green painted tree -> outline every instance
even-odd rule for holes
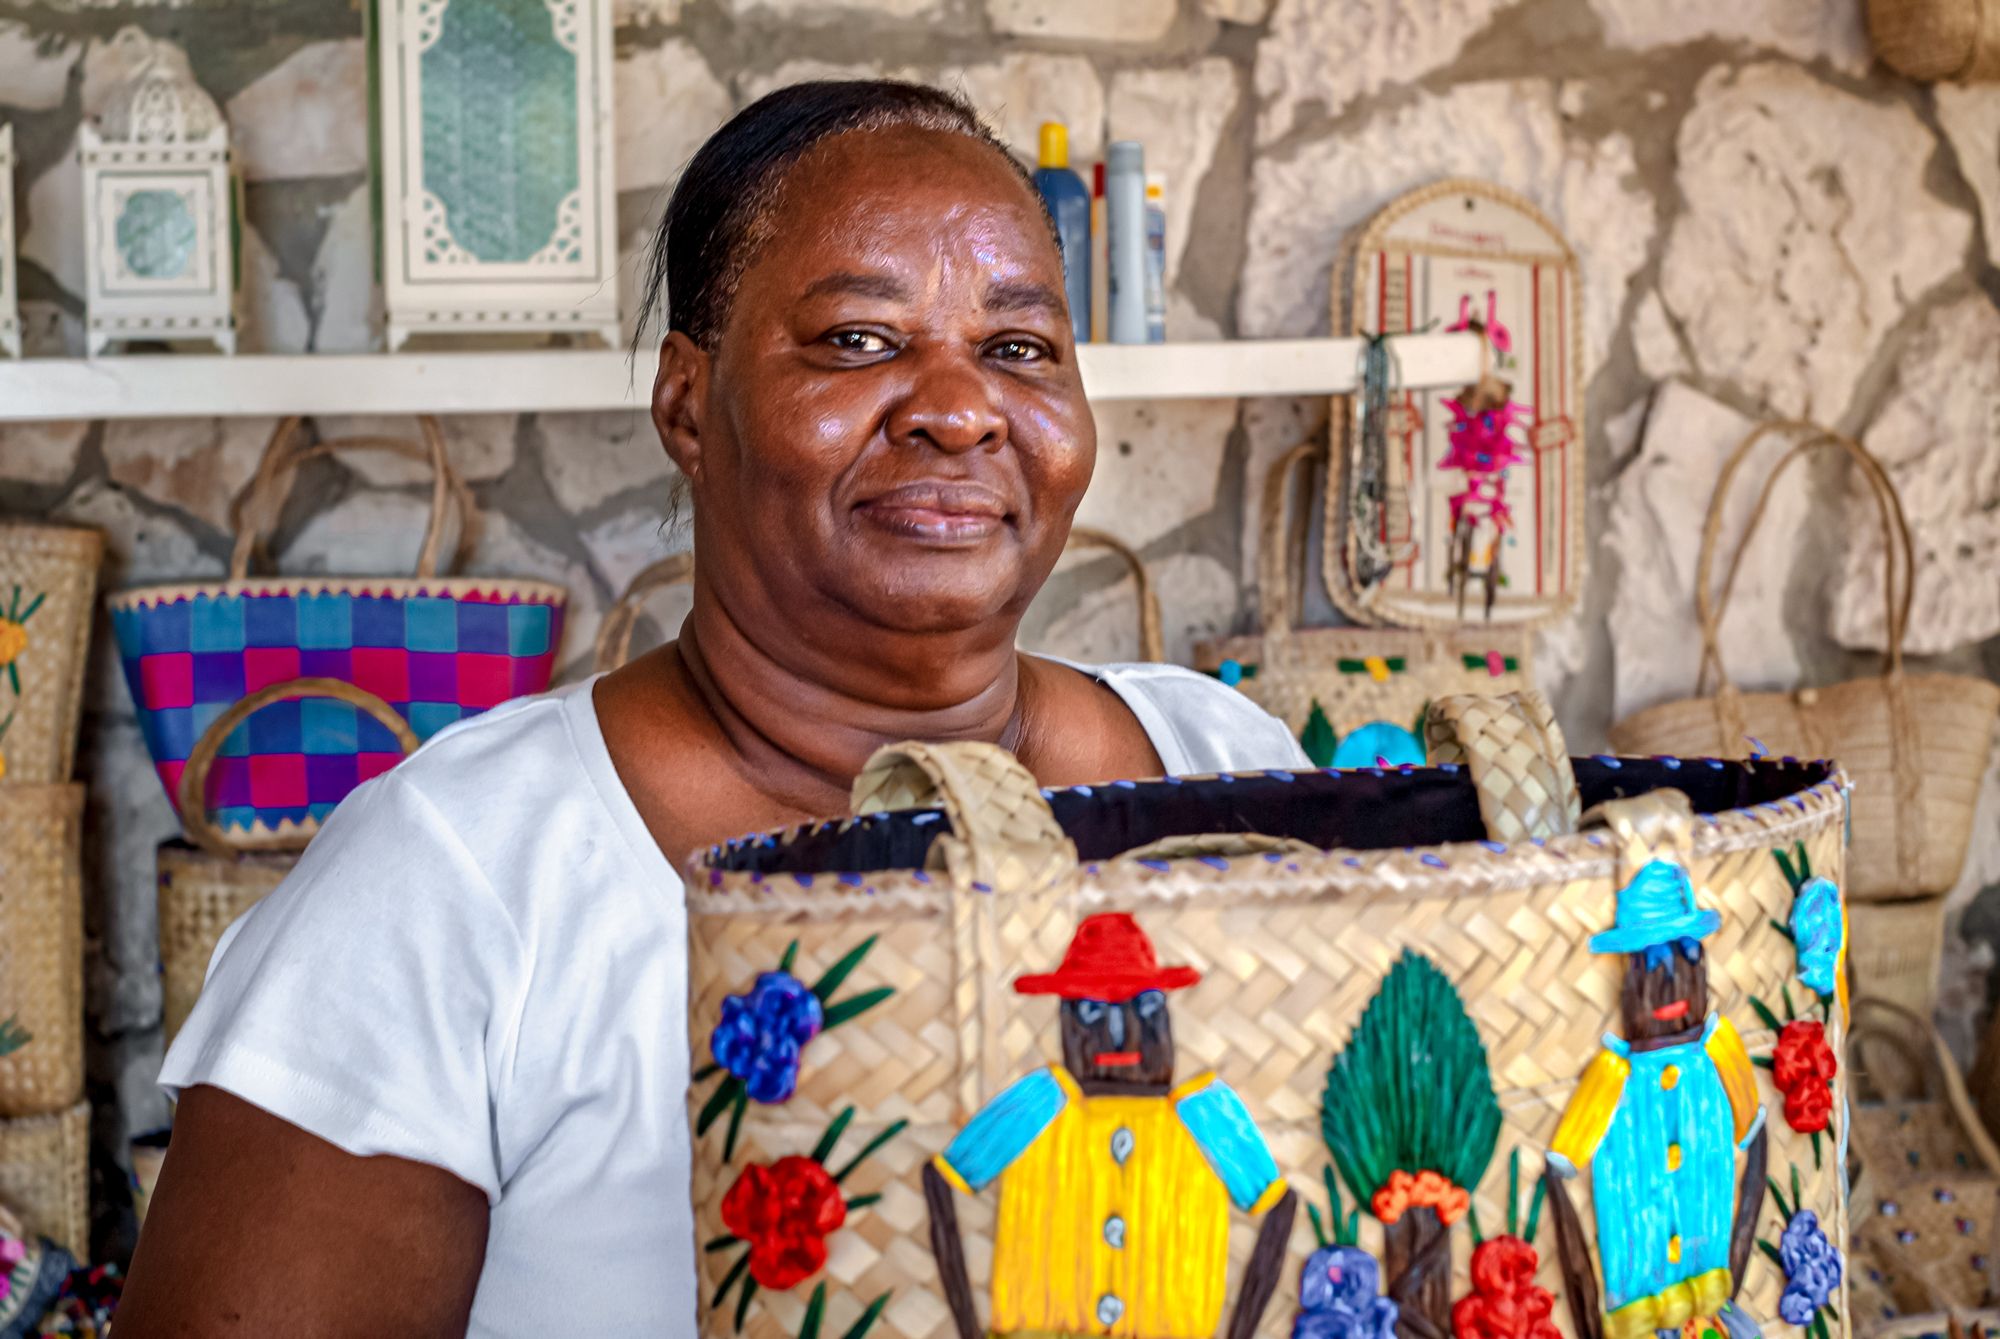
[[[1430,959],[1407,949],[1391,968],[1328,1073],[1322,1116],[1322,1137],[1355,1198],[1374,1213],[1377,1194],[1430,1172],[1469,1196],[1483,1177],[1496,1149],[1501,1117],[1483,1044],[1454,986]],[[1445,1204],[1425,1203],[1419,1193],[1384,1221],[1384,1272],[1387,1294],[1399,1303],[1401,1339],[1442,1339],[1450,1334],[1451,1225],[1459,1213]]]

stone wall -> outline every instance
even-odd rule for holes
[[[1577,746],[1599,747],[1612,716],[1691,690],[1696,662],[1690,594],[1702,510],[1720,461],[1752,415],[1804,414],[1866,436],[1902,484],[1922,553],[1910,649],[1945,665],[2000,676],[2000,90],[1916,87],[1872,67],[1856,0],[620,0],[617,153],[628,306],[647,228],[678,165],[732,109],[778,84],[826,73],[895,72],[963,87],[1024,153],[1041,118],[1061,117],[1086,163],[1109,138],[1138,137],[1171,181],[1171,320],[1175,338],[1305,335],[1328,330],[1328,269],[1340,236],[1397,193],[1446,173],[1478,174],[1525,193],[1564,226],[1585,258],[1593,542],[1584,609],[1543,641],[1541,670]],[[16,125],[22,273],[32,338],[44,352],[77,351],[82,285],[74,133],[132,57],[114,35],[129,22],[174,42],[231,119],[246,180],[247,347],[254,350],[356,351],[372,346],[365,85],[358,5],[331,0],[9,0],[0,17],[0,117]],[[1323,400],[1107,405],[1100,468],[1081,517],[1139,545],[1159,581],[1176,658],[1199,636],[1254,626],[1254,531],[1245,518],[1267,463],[1327,420]],[[635,570],[679,541],[662,523],[670,472],[643,418],[472,415],[449,422],[453,450],[486,514],[473,569],[561,579],[574,598],[565,674],[581,674],[601,609]],[[48,424],[0,428],[3,509],[97,524],[111,537],[110,585],[220,574],[229,544],[226,507],[271,431],[269,421]],[[151,852],[175,825],[146,761],[123,685],[102,646],[93,670],[85,758],[92,789],[92,1078],[105,1150],[166,1115],[150,1084],[160,1049]],[[1880,549],[1865,502],[1828,463],[1781,490],[1726,622],[1733,674],[1749,686],[1830,681],[1866,669],[1881,638]],[[424,491],[404,461],[359,457],[315,466],[273,546],[288,570],[395,571],[413,556]],[[1961,1049],[1975,1042],[2000,932],[2000,772],[1989,780],[1948,954],[1946,1018]],[[1091,659],[1132,655],[1129,587],[1104,558],[1066,565],[1031,613],[1029,644]],[[653,633],[679,617],[664,600]]]

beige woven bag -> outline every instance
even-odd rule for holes
[[[0,1057],[0,1117],[39,1116],[64,1110],[81,1098],[84,1087],[83,914],[79,855],[84,786],[74,783],[63,785],[8,785],[0,788],[0,1023],[11,1019],[30,1039],[18,1049]]]
[[[90,1258],[89,1184],[90,1105],[81,1100],[60,1114],[0,1120],[0,1204],[13,1211],[30,1233],[50,1239],[80,1260]]]
[[[1655,855],[1684,862],[1702,905],[1722,914],[1704,954],[1712,1007],[1738,1022],[1752,1054],[1768,1054],[1773,1041],[1746,1001],[1797,992],[1795,946],[1773,926],[1790,914],[1793,892],[1771,851],[1804,842],[1816,872],[1839,879],[1844,778],[1831,766],[1766,759],[1728,764],[1563,758],[1546,705],[1528,696],[1511,703],[1440,702],[1431,727],[1464,763],[1403,773],[1280,773],[1119,783],[1044,792],[1005,752],[983,745],[903,745],[880,753],[856,782],[852,817],[714,847],[688,866],[694,1176],[705,1337],[841,1335],[872,1313],[875,1339],[950,1339],[991,1326],[999,1266],[1042,1237],[1093,1253],[1064,1198],[1042,1203],[1004,1179],[1000,1196],[943,1191],[962,1239],[969,1294],[949,1290],[932,1251],[938,1208],[924,1168],[1013,1082],[1066,1055],[1057,1002],[1040,993],[1090,954],[1080,927],[1100,913],[1129,914],[1148,950],[1124,960],[1154,970],[1172,1025],[1176,1083],[1210,1070],[1235,1091],[1291,1189],[1321,1206],[1329,1153],[1321,1130],[1328,1069],[1398,960],[1419,953],[1454,986],[1481,1045],[1497,1108],[1491,1161],[1466,1173],[1472,1205],[1490,1235],[1506,1222],[1510,1154],[1534,1177],[1578,1078],[1619,1023],[1624,961],[1589,942],[1617,918],[1618,889]],[[1228,1302],[1276,1268],[1280,1287],[1254,1333],[1286,1336],[1299,1309],[1298,1270],[1316,1244],[1302,1212],[1274,1256],[1258,1251],[1268,1217],[1230,1216]],[[1846,1221],[1837,1162],[1773,1117],[1768,1162],[1843,1245]],[[783,1017],[813,986],[823,1026],[796,1051],[752,1049],[759,1101],[717,1054],[742,1064],[746,1019]],[[1176,1209],[1181,1246],[1142,1307],[1158,1308],[1202,1240],[1192,1183]],[[1753,1252],[1740,1299],[1753,1316],[1774,1317],[1784,1277]],[[1450,1300],[1467,1293],[1471,1236],[1444,1219]],[[1413,1238],[1375,1222],[1365,1201],[1359,1244],[1387,1266]],[[1187,858],[1157,858],[1166,838],[1252,832],[1309,844],[1191,842]],[[1119,1221],[1119,1247],[1143,1269],[1154,1217]],[[1134,1334],[1221,1333],[1205,1316],[1159,1326],[1133,1311]],[[1565,1292],[1552,1232],[1539,1241],[1541,1287]],[[1584,1223],[1593,1221],[1588,1177],[1569,1191]],[[1755,1230],[1775,1239],[1777,1210],[1759,1208]],[[1597,809],[1608,828],[1577,830],[1584,809]],[[1119,1260],[1090,1253],[1115,1281]],[[1096,1333],[1102,1322],[1053,1327]]]
[[[95,590],[103,537],[94,530],[16,523],[0,524],[0,780],[35,784],[68,781],[72,772]]]
[[[1741,758],[1760,745],[1775,754],[1837,759],[1854,781],[1850,873],[1844,890],[1851,900],[1895,899],[1946,893],[1959,879],[2000,702],[2000,685],[1963,675],[1905,673],[1901,652],[1910,609],[1913,566],[1908,528],[1893,484],[1878,462],[1858,443],[1808,424],[1772,423],[1752,431],[1726,461],[1710,504],[1700,549],[1695,592],[1705,655],[1694,698],[1653,706],[1611,726],[1610,741],[1620,753]],[[1888,652],[1884,675],[1791,692],[1742,693],[1730,682],[1723,666],[1719,629],[1742,558],[1779,478],[1802,455],[1821,448],[1847,452],[1875,494],[1885,533]],[[1719,589],[1711,583],[1725,500],[1739,470],[1761,440],[1774,432],[1800,437],[1767,477]],[[1715,696],[1705,696],[1713,674]]]
[[[295,853],[219,854],[171,841],[160,846],[157,857],[159,944],[163,992],[164,1041],[170,1046],[198,999],[217,945],[226,928],[284,881],[299,859]]]
[[[1421,751],[1424,709],[1435,698],[1449,694],[1513,692],[1531,685],[1533,634],[1517,626],[1498,624],[1458,630],[1343,627],[1297,628],[1307,547],[1306,513],[1289,505],[1297,477],[1310,483],[1312,467],[1325,453],[1308,442],[1281,457],[1267,476],[1262,502],[1257,613],[1261,634],[1204,642],[1195,648],[1195,668],[1222,676],[1286,725],[1321,766],[1334,763],[1333,748],[1364,727],[1381,723],[1410,734],[1404,746]],[[1342,765],[1372,765],[1376,752],[1357,741],[1362,753],[1341,757]]]
[[[2000,4],[1993,0],[1867,0],[1867,22],[1872,45],[1885,64],[1909,78],[1926,81],[1957,80],[1972,82],[2000,79]]]

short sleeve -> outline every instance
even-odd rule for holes
[[[1630,1063],[1609,1049],[1600,1052],[1587,1069],[1570,1099],[1550,1145],[1550,1151],[1572,1167],[1582,1167],[1590,1162],[1609,1128],[1630,1073]]]
[[[438,1166],[498,1200],[502,1179],[495,1134],[494,1075],[506,1072],[525,982],[522,941],[509,914],[459,838],[420,790],[391,773],[356,790],[331,816],[288,879],[230,928],[217,950],[201,998],[168,1054],[159,1081],[173,1094],[201,1084],[220,1088],[358,1156],[390,1155]]]
[[[1284,1184],[1272,1154],[1240,1097],[1222,1080],[1204,1076],[1175,1093],[1176,1112],[1238,1208],[1250,1213],[1268,1209],[1281,1196]]]
[[[936,1160],[939,1170],[961,1190],[971,1193],[983,1190],[1025,1152],[1066,1107],[1069,1094],[1052,1069],[1044,1068],[1017,1080],[979,1111]]]
[[[1752,1131],[1757,1113],[1760,1109],[1754,1069],[1738,1032],[1726,1017],[1718,1016],[1706,1039],[1707,1052],[1715,1066],[1732,1109],[1736,1138],[1740,1142]]]

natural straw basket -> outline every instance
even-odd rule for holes
[[[160,846],[157,859],[159,940],[165,1041],[170,1045],[196,1004],[219,939],[231,924],[282,882],[298,861],[295,854],[218,854],[170,841]]]
[[[71,778],[102,538],[95,530],[15,523],[0,524],[0,780],[22,783],[51,783]]]
[[[63,785],[9,785],[0,787],[0,1022],[12,1018],[31,1038],[23,1047],[0,1059],[0,1117],[41,1115],[66,1109],[82,1095],[84,1083],[83,916],[79,849],[84,786],[74,783]]]
[[[2000,700],[2000,685],[1968,676],[1905,673],[1901,651],[1910,608],[1913,566],[1908,527],[1894,485],[1880,465],[1859,443],[1808,424],[1771,423],[1752,431],[1726,461],[1712,497],[1701,542],[1695,589],[1704,655],[1695,697],[1648,708],[1611,726],[1610,741],[1622,753],[1743,757],[1761,744],[1773,753],[1837,758],[1854,781],[1850,871],[1845,890],[1850,899],[1877,900],[1943,894],[1955,884],[1961,870]],[[1875,494],[1885,533],[1888,656],[1883,676],[1791,692],[1742,693],[1729,681],[1721,656],[1719,628],[1745,552],[1780,477],[1800,457],[1816,449],[1839,449],[1850,456]],[[1773,433],[1802,434],[1768,475],[1719,589],[1711,584],[1725,501],[1738,472],[1761,440]],[[1712,673],[1718,685],[1714,697],[1705,696]]]
[[[1410,733],[1412,747],[1421,747],[1421,716],[1432,699],[1453,694],[1514,692],[1531,685],[1533,634],[1518,625],[1497,624],[1474,628],[1407,629],[1344,627],[1295,628],[1303,594],[1308,517],[1289,503],[1297,476],[1310,483],[1312,466],[1324,453],[1308,442],[1295,447],[1275,464],[1266,479],[1262,502],[1257,617],[1261,634],[1208,641],[1195,647],[1195,668],[1233,678],[1240,690],[1302,737],[1317,706],[1338,740],[1379,722]],[[1354,760],[1362,766],[1374,762],[1373,753]]]
[[[80,1260],[90,1258],[89,1185],[90,1105],[84,1100],[57,1114],[0,1121],[0,1202],[15,1213],[30,1232],[50,1239]]]
[[[684,551],[656,561],[637,574],[620,597],[601,619],[594,654],[594,669],[601,674],[617,668],[629,661],[631,640],[643,601],[656,591],[689,583],[693,573],[693,554]]]
[[[1132,912],[1166,963],[1193,964],[1205,975],[1171,1004],[1180,1079],[1212,1068],[1240,1094],[1291,1185],[1312,1200],[1329,1157],[1319,1130],[1327,1068],[1389,968],[1406,949],[1426,954],[1455,983],[1487,1054],[1502,1116],[1497,1152],[1473,1200],[1489,1233],[1506,1220],[1507,1155],[1520,1148],[1524,1177],[1534,1177],[1576,1081],[1618,1019],[1623,965],[1588,944],[1613,919],[1614,893],[1639,861],[1666,854],[1686,864],[1703,905],[1722,912],[1722,927],[1705,945],[1713,1008],[1739,1023],[1753,1055],[1772,1047],[1746,1000],[1797,993],[1795,946],[1779,931],[1794,894],[1772,851],[1803,841],[1815,872],[1839,880],[1844,779],[1832,765],[1779,761],[1573,760],[1524,755],[1523,739],[1559,740],[1553,729],[1452,701],[1434,716],[1468,760],[1462,767],[1126,782],[1045,792],[1003,752],[982,745],[902,746],[882,753],[856,783],[855,816],[713,848],[689,865],[690,1031],[697,1066],[706,1062],[723,1003],[784,963],[805,984],[870,943],[830,999],[892,989],[885,1001],[807,1043],[795,1095],[781,1105],[748,1104],[731,1159],[722,1118],[695,1139],[694,1196],[704,1285],[703,1336],[731,1335],[734,1308],[706,1309],[734,1266],[720,1204],[744,1168],[811,1150],[843,1108],[856,1108],[834,1151],[837,1164],[878,1136],[891,1136],[841,1187],[846,1196],[881,1195],[829,1237],[823,1333],[841,1334],[875,1296],[892,1293],[874,1335],[950,1339],[956,1334],[929,1250],[922,1168],[1000,1088],[1056,1057],[1053,1002],[1012,991],[1017,974],[1053,968],[1085,914]],[[1809,1141],[1772,1117],[1770,1167],[1787,1180],[1792,1165],[1836,1245],[1846,1240],[1837,1155],[1815,1160]],[[986,1314],[996,1217],[992,1193],[957,1200],[978,1312]],[[1118,853],[1180,835],[1247,831],[1306,840],[1313,852],[1214,842],[1192,858],[1132,860]],[[756,1339],[798,1335],[813,1279],[788,1291],[757,1293],[741,1333]],[[1294,1280],[1313,1239],[1301,1212],[1260,1335],[1288,1335],[1298,1302]],[[1751,1315],[1773,1316],[1784,1279],[1754,1253],[1742,1298]],[[1517,816],[1539,812],[1543,828],[1517,843],[1497,840],[1480,816],[1482,797]],[[1258,1225],[1239,1216],[1231,1228],[1233,1280],[1247,1267]],[[1566,831],[1577,808],[1612,801],[1610,830]],[[1567,767],[1579,790],[1553,804],[1519,805],[1532,786],[1558,786]],[[1543,1228],[1541,1286],[1563,1290],[1552,1232]],[[707,1107],[721,1078],[704,1070],[690,1092],[691,1115]],[[1454,1297],[1465,1291],[1469,1241],[1460,1233]],[[1694,819],[1661,793],[1673,786],[1692,799]],[[1591,1222],[1588,1177],[1570,1189]],[[1361,1241],[1380,1252],[1381,1235],[1369,1220]]]
[[[1970,82],[2000,79],[2000,3],[1995,0],[1867,0],[1867,21],[1872,45],[1885,64],[1908,78],[1925,81],[1958,80]]]
[[[1066,550],[1099,549],[1107,551],[1123,560],[1134,579],[1138,616],[1138,645],[1139,659],[1146,662],[1163,662],[1166,657],[1161,606],[1149,572],[1139,554],[1123,541],[1106,531],[1082,526],[1072,526]]]
[[[1927,1019],[1936,1009],[1943,933],[1947,909],[1944,896],[1899,901],[1857,902],[1849,906],[1849,960],[1854,994],[1876,997]]]

